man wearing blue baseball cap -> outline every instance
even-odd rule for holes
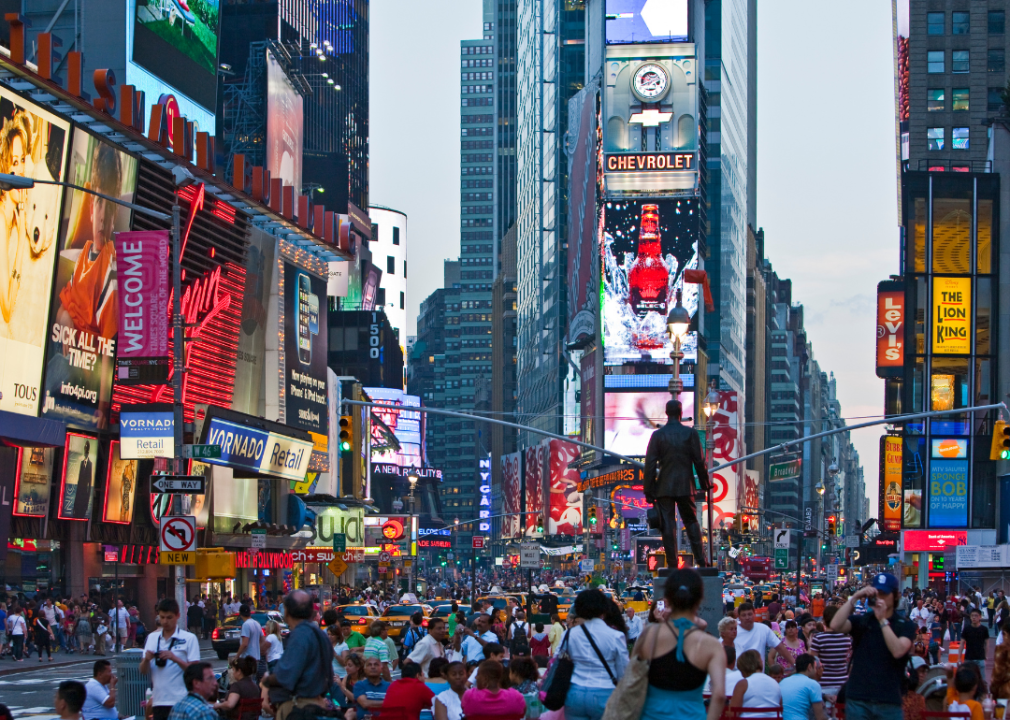
[[[851,634],[853,641],[852,667],[846,687],[846,720],[902,720],[903,716],[901,690],[905,665],[915,637],[915,625],[894,612],[900,593],[898,578],[888,573],[879,573],[873,577],[871,583],[853,594],[838,610],[831,622],[831,631]],[[870,612],[850,618],[855,603],[865,597]]]

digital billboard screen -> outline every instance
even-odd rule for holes
[[[631,457],[640,457],[645,456],[649,440],[653,432],[667,423],[666,403],[672,398],[669,392],[608,392],[605,396],[604,448]],[[693,426],[694,400],[693,392],[680,393],[679,399],[683,407],[683,424]]]
[[[284,265],[284,329],[286,425],[321,434],[328,433],[327,392],[327,330],[326,281],[287,261]]]
[[[667,331],[666,318],[670,309],[676,305],[676,289],[683,289],[682,303],[693,319],[699,307],[701,285],[683,282],[684,270],[698,268],[698,244],[699,224],[697,199],[607,201],[604,207],[602,295],[604,360],[609,365],[643,362],[670,364],[672,344]],[[683,362],[691,362],[697,360],[697,333],[692,329],[682,341]]]
[[[606,44],[665,43],[689,41],[689,23],[688,0],[606,0]]]
[[[206,108],[216,108],[218,50],[219,42],[219,0],[136,0],[133,33],[133,62],[150,72]]]
[[[267,60],[267,114],[266,167],[272,178],[281,178],[285,184],[294,186],[295,197],[301,196],[302,163],[303,99],[297,92],[277,59],[268,51],[266,56]]]
[[[375,402],[398,406],[405,409],[372,407],[371,412],[390,428],[400,445],[400,451],[389,450],[372,453],[372,462],[394,464],[403,467],[423,467],[423,434],[422,413],[406,409],[420,407],[421,401],[419,396],[407,394],[400,390],[376,387],[367,387],[363,390]],[[378,425],[372,423],[372,438],[373,446],[384,442]]]
[[[95,492],[95,476],[99,444],[97,438],[69,432],[66,437],[58,519],[86,521],[90,519]]]
[[[105,429],[108,423],[119,322],[117,261],[114,233],[129,230],[131,213],[129,209],[80,190],[71,190],[63,208],[51,308],[42,410],[45,417],[64,421],[74,427],[87,430]],[[95,136],[79,130],[74,133],[67,176],[70,183],[130,202],[134,199],[138,163],[136,159]]]

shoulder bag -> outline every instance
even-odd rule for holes
[[[571,681],[574,669],[574,663],[568,651],[568,640],[571,630],[568,629],[556,653],[549,663],[541,688],[540,696],[542,702],[547,709],[554,711],[561,710],[564,706],[571,685]]]
[[[661,628],[657,628],[652,643],[652,647],[646,659],[642,658],[637,654],[630,658],[629,663],[617,687],[608,700],[602,720],[639,720],[646,700],[649,683],[649,671]],[[682,641],[678,637],[678,644]]]
[[[618,684],[618,681],[609,667],[609,666],[585,625],[586,624],[582,624],[581,627],[592,647],[594,651],[606,670],[615,688]]]

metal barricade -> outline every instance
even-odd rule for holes
[[[127,649],[118,654],[115,661],[118,684],[117,710],[123,715],[143,717],[142,704],[145,700],[147,691],[150,686],[150,677],[140,672],[140,665],[145,653],[142,649]]]

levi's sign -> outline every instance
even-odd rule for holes
[[[605,167],[607,172],[651,172],[692,171],[696,169],[694,161],[695,157],[693,153],[621,153],[621,154],[605,154]]]
[[[248,469],[258,472],[294,480],[303,480],[307,471],[312,449],[312,442],[240,425],[215,417],[209,421],[206,440],[208,444],[221,446],[221,458],[204,458],[208,463]]]

